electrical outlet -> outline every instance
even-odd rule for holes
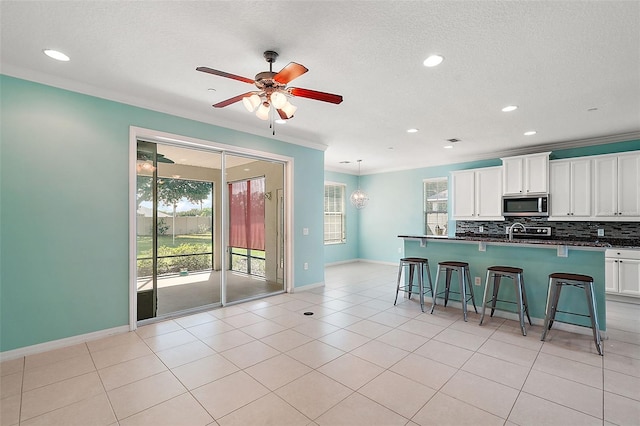
[[[604,229],[600,228],[598,228],[597,231],[597,236],[601,237],[605,235]]]
[[[476,276],[475,278],[475,282],[473,283],[477,286],[480,286],[481,284],[481,277]]]
[[[303,269],[306,270],[308,270],[309,266],[309,265],[306,261],[303,265]]]
[[[402,253],[402,249],[400,246],[398,249],[398,253],[401,254]]]
[[[483,233],[484,231],[484,226],[480,225],[479,228],[479,233]]]
[[[309,228],[305,228],[307,227],[303,228],[303,235],[309,235]]]

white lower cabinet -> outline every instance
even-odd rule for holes
[[[605,289],[607,293],[630,296],[640,296],[640,250],[616,249],[610,249],[605,251]]]

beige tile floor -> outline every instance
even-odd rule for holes
[[[607,302],[608,336],[604,358],[597,355],[589,336],[553,330],[547,342],[540,342],[540,327],[532,327],[525,338],[514,321],[495,318],[481,328],[474,313],[465,324],[459,309],[438,307],[433,315],[421,312],[415,300],[405,300],[393,307],[395,266],[357,263],[326,268],[326,288],[281,295],[141,327],[137,331],[1,363],[1,426],[18,425],[466,425],[640,425],[640,305]]]

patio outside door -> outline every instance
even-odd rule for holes
[[[174,316],[284,291],[285,246],[284,241],[284,163],[226,153],[144,141],[137,141],[136,251],[137,271],[137,320]]]
[[[160,317],[220,304],[221,272],[220,262],[215,262],[220,256],[220,214],[216,212],[216,194],[221,191],[221,154],[139,141],[137,155],[137,227],[136,231],[138,320]]]
[[[260,297],[285,290],[284,275],[285,260],[284,255],[284,164],[280,162],[251,158],[225,153],[227,192],[228,242],[227,246],[228,258],[225,284],[225,302],[230,303]]]

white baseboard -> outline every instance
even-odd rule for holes
[[[340,261],[335,262],[325,263],[325,267],[342,265],[347,264],[354,263],[359,261],[359,259],[352,259],[348,260]]]
[[[44,352],[91,341],[117,334],[125,333],[130,331],[129,324],[121,326],[80,335],[75,336],[24,347],[2,352],[0,352],[0,361],[5,361],[36,354]]]
[[[315,283],[306,285],[299,287],[295,287],[291,289],[291,293],[295,293],[296,292],[312,290],[313,289],[323,287],[325,286],[324,282],[318,282],[320,283]]]
[[[366,259],[359,259],[356,261],[365,263],[382,264],[380,265],[398,266],[398,262],[394,262],[382,261]]]
[[[342,261],[327,263],[325,263],[325,267],[335,266],[354,263],[360,262],[367,263],[371,263],[384,265],[397,266],[398,264],[397,262],[393,262],[381,261],[367,259],[355,258],[357,259],[353,259]]]

